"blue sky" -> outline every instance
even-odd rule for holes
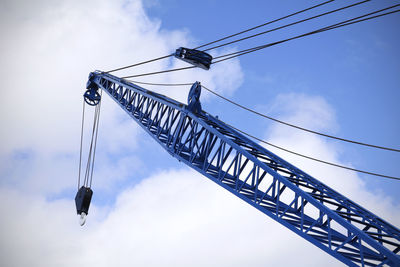
[[[232,98],[250,107],[268,106],[268,100],[282,93],[294,92],[322,96],[335,110],[338,126],[331,134],[350,139],[395,148],[399,148],[400,124],[397,118],[400,113],[400,108],[397,102],[400,97],[398,86],[400,79],[399,73],[400,67],[398,46],[400,41],[397,31],[400,23],[398,15],[386,17],[296,40],[241,57],[240,61],[244,72],[244,82]],[[202,44],[288,14],[316,4],[312,1],[289,1],[273,2],[265,1],[245,2],[215,1],[209,0],[195,6],[192,2],[170,1],[164,3],[148,1],[148,14],[160,19],[162,29],[185,28]],[[300,26],[282,30],[275,34],[269,34],[236,44],[238,50],[292,36],[391,5],[392,1],[375,1],[308,22]],[[396,176],[400,173],[400,154],[393,152],[381,151],[349,144],[340,143],[344,150],[341,156],[345,161],[352,162],[356,168]],[[380,186],[389,194],[395,196],[400,188],[398,182],[362,175],[371,187]],[[276,24],[278,26],[343,6],[344,1],[338,1]],[[236,119],[235,123],[244,129],[260,136],[259,123],[271,124],[274,122],[264,122],[262,118],[254,118],[254,122],[250,124],[244,119]],[[248,113],[242,112],[242,118],[247,117]],[[213,110],[210,103],[206,110]],[[224,116],[229,116],[229,112],[225,112]],[[237,108],[228,106],[229,110]],[[270,114],[277,117],[281,114]]]
[[[56,3],[50,0],[32,1],[1,1],[0,8],[0,30],[4,38],[0,46],[1,58],[0,69],[4,75],[3,92],[0,108],[0,120],[2,124],[0,158],[0,212],[7,215],[0,222],[0,266],[68,266],[75,265],[102,266],[144,266],[211,266],[262,266],[269,265],[337,266],[338,262],[334,259],[171,157],[107,97],[103,97],[93,188],[94,194],[88,221],[84,228],[78,227],[73,200],[76,190],[82,96],[89,72],[98,69],[106,70],[171,53],[179,46],[196,46],[313,5],[315,1],[201,1],[149,1],[95,0],[83,1],[63,0]],[[206,86],[242,104],[277,118],[312,129],[342,137],[390,147],[400,148],[399,99],[400,64],[398,26],[399,14],[389,16],[293,41],[212,66],[211,71],[195,70],[143,78],[142,81],[171,83],[200,81]],[[203,91],[201,99],[203,108],[223,120],[268,141],[305,154],[352,167],[395,176],[400,176],[399,153],[382,151],[325,139],[282,126],[241,110]],[[400,226],[399,182],[340,170],[273,150],[287,160],[395,225]],[[392,1],[372,1],[367,4],[297,26],[212,52],[217,55],[288,37],[392,4]],[[133,74],[188,65],[173,58],[116,74]],[[149,87],[148,88],[185,102],[189,88]],[[349,1],[336,1],[323,7],[287,21],[292,21],[345,5]],[[237,234],[241,228],[251,229],[249,235]],[[273,245],[265,244],[265,240],[274,240]],[[20,251],[27,251],[21,258]]]

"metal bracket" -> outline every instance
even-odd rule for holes
[[[88,105],[95,106],[100,102],[101,98],[100,94],[98,92],[98,85],[95,83],[94,78],[96,77],[94,73],[90,73],[89,76],[88,81],[86,86],[87,90],[85,92],[83,96],[85,101]]]
[[[201,90],[201,86],[200,82],[196,81],[192,86],[189,92],[188,97],[188,104],[187,109],[192,112],[196,114],[200,113],[202,109],[201,107],[200,98]]]

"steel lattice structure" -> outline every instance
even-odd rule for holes
[[[194,102],[186,105],[136,85],[130,82],[106,73],[94,72],[89,76],[88,89],[93,90],[102,89],[167,151],[175,157],[294,232],[349,266],[400,266],[400,230],[276,155],[233,129],[221,121],[202,110],[198,100],[199,94],[191,98]]]

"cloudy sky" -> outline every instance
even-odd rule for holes
[[[0,112],[1,129],[0,134],[0,266],[7,266],[242,266],[338,266],[339,262],[226,191],[169,156],[105,95],[103,99],[93,188],[94,194],[88,220],[84,227],[79,227],[74,204],[77,183],[82,95],[89,72],[97,69],[106,70],[168,54],[180,46],[195,46],[310,6],[314,1],[258,1],[250,2],[214,1],[143,0],[49,1],[2,0],[0,4],[1,58],[0,66],[3,79]],[[399,121],[400,39],[397,32],[400,25],[399,14],[298,40],[213,66],[210,71],[194,70],[144,78],[140,81],[171,83],[190,83],[198,80],[208,87],[243,104],[275,117],[315,130],[375,144],[399,148],[400,125]],[[396,176],[400,176],[399,153],[380,151],[332,141],[288,128],[249,114],[204,92],[201,98],[203,109],[242,129],[271,142],[308,155],[352,167]],[[325,166],[278,151],[272,151],[398,227],[400,223],[400,183]],[[372,1],[372,3],[298,27],[244,43],[213,51],[213,56],[301,33],[350,17],[390,5],[391,1]],[[117,74],[132,74],[188,65],[173,59],[156,62]],[[148,87],[185,103],[189,88],[171,88]],[[300,18],[343,6],[345,1],[338,1]]]

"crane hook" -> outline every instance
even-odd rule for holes
[[[89,187],[82,186],[78,191],[75,198],[77,213],[80,217],[79,220],[81,226],[85,225],[86,220],[86,216],[87,216],[93,192]]]

